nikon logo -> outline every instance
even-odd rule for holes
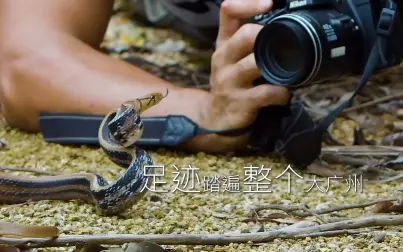
[[[301,0],[297,1],[294,1],[290,2],[289,8],[292,9],[302,7],[307,5],[307,0]]]

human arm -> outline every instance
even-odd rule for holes
[[[265,105],[286,103],[289,94],[283,89],[267,85],[253,87],[252,82],[259,75],[252,56],[253,42],[260,27],[253,25],[248,25],[241,29],[241,19],[269,10],[270,2],[260,6],[257,0],[249,1],[226,0],[221,11],[221,24],[217,50],[213,58],[211,84],[212,88],[211,92],[177,87],[128,64],[105,55],[96,50],[102,38],[112,7],[112,1],[98,0],[85,1],[77,0],[38,0],[34,1],[14,0],[1,0],[0,5],[0,101],[3,113],[10,124],[29,131],[38,131],[38,113],[43,112],[52,112],[98,114],[105,114],[124,101],[139,97],[152,92],[164,92],[169,88],[169,96],[148,112],[144,116],[163,116],[171,114],[179,114],[187,116],[204,128],[222,130],[246,127],[253,123],[259,109]],[[197,151],[221,152],[240,148],[246,144],[247,135],[239,137],[226,137],[215,135],[197,137],[185,144],[185,148]]]
[[[38,113],[43,112],[51,112],[105,114],[124,101],[139,97],[152,92],[170,90],[170,95],[157,110],[150,111],[148,115],[183,114],[193,118],[198,117],[177,101],[179,100],[193,107],[200,101],[204,92],[198,90],[180,89],[169,83],[126,63],[103,54],[97,50],[109,19],[112,7],[112,1],[98,0],[85,1],[77,0],[38,0],[34,1],[14,0],[5,0],[0,2],[1,18],[1,47],[1,97],[3,114],[11,125],[30,131],[38,131]]]

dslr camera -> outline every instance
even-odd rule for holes
[[[354,75],[362,74],[373,46],[378,36],[383,34],[388,37],[387,42],[387,53],[383,55],[382,60],[375,69],[379,70],[400,64],[403,54],[403,35],[402,0],[282,0],[276,1],[273,12],[255,17],[255,22],[265,26],[259,34],[255,46],[255,57],[262,76],[269,83],[284,86],[288,88],[298,88],[314,83],[322,82]],[[387,23],[394,19],[392,26]],[[389,11],[395,7],[396,11]]]

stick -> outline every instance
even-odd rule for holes
[[[357,156],[378,156],[395,157],[395,158],[399,157],[399,155],[403,153],[403,147],[389,146],[366,146],[362,145],[364,146],[331,146],[325,147],[321,150],[323,155],[330,154],[336,155]]]
[[[376,162],[366,159],[353,157],[340,155],[334,153],[332,154],[326,154],[321,156],[322,159],[327,162],[330,163],[342,164],[354,166],[360,166],[371,165],[375,163]]]
[[[353,111],[358,110],[372,106],[376,105],[380,103],[388,102],[389,101],[403,98],[403,92],[401,92],[396,94],[383,97],[364,103],[363,103],[359,105],[348,108],[345,110],[344,110],[343,114],[348,113]]]
[[[262,216],[257,216],[258,215],[254,214],[255,216],[246,218],[242,221],[245,222],[262,222],[269,221],[277,223],[280,223],[275,219],[284,219],[289,217],[290,216],[284,213],[273,213],[266,216],[260,217]]]
[[[375,205],[381,203],[389,202],[398,201],[398,199],[390,199],[388,200],[378,200],[366,203],[359,204],[355,204],[340,206],[331,208],[323,209],[316,211],[314,211],[318,214],[326,214],[339,211],[352,209],[359,208],[364,208]]]
[[[289,227],[270,231],[244,234],[211,234],[207,235],[187,234],[162,234],[140,235],[129,234],[89,235],[70,235],[62,236],[53,240],[36,238],[37,239],[20,239],[0,237],[0,244],[9,245],[20,247],[36,248],[41,247],[56,247],[77,246],[92,243],[108,245],[120,245],[127,243],[147,241],[156,243],[160,245],[227,245],[231,243],[246,243],[250,242],[255,243],[269,242],[277,238],[294,239],[301,235],[309,236],[311,234],[316,235],[320,232],[355,229],[378,226],[379,227],[403,224],[403,215],[378,215],[374,216],[361,217],[349,220],[319,225],[289,228]]]
[[[49,175],[54,176],[52,175],[57,175],[56,173],[50,172],[44,170],[33,168],[28,168],[16,167],[12,167],[0,166],[0,171],[12,171],[27,172],[34,173],[42,175]]]
[[[399,237],[403,238],[403,232],[393,231],[379,231],[385,234],[386,235],[392,236]]]
[[[351,230],[336,230],[332,231],[318,232],[314,233],[297,235],[296,238],[301,238],[312,237],[310,238],[319,237],[332,237],[342,235],[346,235],[346,234],[350,235],[359,234],[361,233],[361,231]]]
[[[398,181],[403,180],[403,173],[399,174],[395,176],[380,180],[370,182],[373,183],[385,183],[394,182]]]
[[[260,205],[255,207],[251,212],[256,213],[262,210],[268,210],[266,209],[275,210],[280,210],[285,212],[288,214],[299,217],[303,217],[314,216],[336,212],[344,210],[359,208],[364,208],[375,205],[379,203],[398,201],[398,199],[390,199],[386,200],[378,200],[360,204],[354,204],[341,206],[331,207],[325,209],[317,210],[310,210],[304,205],[298,206],[276,205],[269,204],[267,205]]]

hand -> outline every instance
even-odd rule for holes
[[[217,47],[212,59],[212,73],[210,82],[211,86],[208,103],[201,126],[209,129],[218,130],[238,129],[247,127],[254,123],[259,110],[263,107],[271,105],[280,105],[287,104],[289,97],[288,91],[284,88],[263,83],[256,86],[253,83],[260,75],[259,71],[256,64],[253,52],[254,44],[257,36],[262,26],[255,24],[246,24],[242,25],[243,20],[259,14],[267,13],[272,8],[272,1],[268,0],[225,0],[221,6],[220,21],[220,28],[217,43]],[[203,136],[196,139],[198,143],[197,148],[201,144],[205,144],[208,151],[216,151],[218,152],[232,150],[244,147],[249,137],[246,135],[241,137],[233,137],[213,136],[207,137]]]

